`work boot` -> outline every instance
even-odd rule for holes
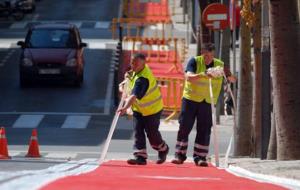
[[[194,159],[195,165],[197,166],[204,167],[208,167],[208,162],[207,164],[206,158],[200,158],[202,159],[197,158],[199,159]]]
[[[161,164],[165,162],[167,157],[168,151],[169,153],[169,148],[167,144],[166,147],[167,145],[167,149],[164,151],[159,151],[158,156],[158,160],[156,162],[157,164]]]
[[[183,164],[186,159],[187,159],[186,155],[181,154],[177,154],[176,152],[175,157],[176,158],[172,160],[171,163],[176,164]]]
[[[177,165],[182,164],[184,163],[184,160],[177,158],[176,158],[172,160],[171,163],[175,164],[179,164]]]
[[[140,157],[142,156],[137,156],[136,158],[130,159],[127,160],[127,163],[131,165],[146,165],[147,163],[146,158]]]

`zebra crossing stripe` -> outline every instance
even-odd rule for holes
[[[48,21],[43,21],[37,20],[35,21],[30,21],[16,22],[12,23],[9,27],[11,29],[23,29],[30,25],[35,24],[51,24],[68,23],[73,24],[77,26],[79,28],[84,28],[84,23],[94,23],[94,29],[107,29],[110,27],[111,21],[67,21],[61,20],[63,21],[58,20]]]
[[[80,28],[82,24],[82,22],[69,22],[74,25],[78,28]]]
[[[87,126],[91,118],[91,116],[67,116],[67,117],[61,128],[70,128],[81,129],[85,129]]]
[[[28,23],[29,22],[15,22],[17,23],[13,23],[10,27],[10,29],[22,29],[26,27]]]
[[[117,44],[117,42],[116,40],[100,39],[94,39],[84,38],[81,40],[89,44],[88,45],[87,49],[114,49]],[[12,38],[6,39],[0,38],[0,49],[18,48],[20,47],[18,46],[17,46],[16,42],[24,40],[24,38]]]
[[[20,115],[18,119],[14,122],[13,127],[14,128],[34,128],[38,127],[38,126],[44,117],[44,115]]]
[[[108,21],[99,21],[98,23],[97,21],[94,27],[94,28],[101,29],[106,29],[110,27],[110,22]]]

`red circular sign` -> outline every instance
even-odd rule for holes
[[[226,6],[222,4],[218,3],[215,3],[208,5],[203,12],[202,17],[202,19],[205,24],[209,29],[216,30],[221,30],[226,29],[229,25],[229,21],[228,10]]]

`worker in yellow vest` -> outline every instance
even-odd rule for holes
[[[197,132],[194,145],[193,159],[197,166],[208,166],[206,158],[208,154],[212,123],[212,117],[211,104],[216,104],[219,96],[222,85],[222,77],[214,78],[205,72],[210,68],[220,67],[224,68],[224,64],[221,60],[214,58],[214,44],[204,44],[204,45],[201,51],[201,56],[197,56],[190,59],[187,65],[185,77],[186,79],[183,94],[181,111],[179,119],[179,130],[177,136],[177,141],[175,149],[175,158],[171,163],[178,164],[182,164],[186,160],[187,156],[186,156],[188,145],[188,137],[193,127],[195,120],[197,120],[196,128]],[[211,102],[209,87],[209,78],[212,78],[212,85],[214,102]]]
[[[158,151],[158,160],[155,162],[158,164],[162,164],[166,159],[169,150],[168,146],[162,138],[161,134],[159,131],[160,117],[163,109],[163,105],[162,98],[157,82],[150,69],[145,63],[145,55],[139,53],[134,55],[131,63],[131,67],[133,72],[125,74],[125,77],[129,78],[130,82],[129,86],[131,93],[127,98],[123,107],[118,110],[120,114],[124,114],[128,108],[132,109],[135,122],[134,133],[135,131],[134,154],[134,158],[127,161],[128,164],[135,165],[147,165],[146,134],[152,147],[152,148]]]

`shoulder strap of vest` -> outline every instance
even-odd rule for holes
[[[214,66],[223,66],[224,64],[225,63],[221,60],[216,58],[214,58]]]

